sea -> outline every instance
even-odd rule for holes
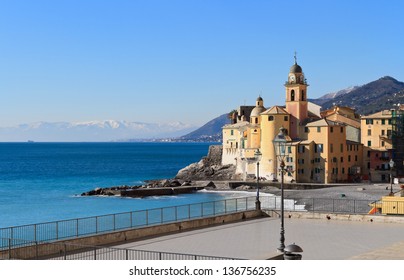
[[[142,198],[123,198],[118,196],[108,197],[101,196],[85,197],[81,193],[100,187],[106,187],[128,185],[142,185],[145,180],[173,178],[180,169],[192,163],[197,162],[208,153],[208,148],[213,143],[120,143],[113,142],[109,143],[0,143],[0,228],[86,217],[187,204],[220,200],[243,195],[239,193],[199,191],[195,193],[172,196],[161,196]]]

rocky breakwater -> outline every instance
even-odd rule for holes
[[[216,145],[209,147],[209,151],[207,156],[202,158],[199,162],[191,164],[178,172],[175,179],[187,181],[222,181],[229,180],[233,179],[235,172],[235,165],[221,165],[222,157],[222,146]]]
[[[175,179],[169,180],[154,180],[146,181],[145,185],[135,186],[117,186],[105,188],[97,188],[88,192],[82,193],[81,196],[92,196],[96,195],[103,196],[112,196],[135,197],[159,196],[161,195],[174,195],[187,193],[191,193],[195,191],[200,190],[204,188],[203,186],[191,186],[189,182],[180,181]]]

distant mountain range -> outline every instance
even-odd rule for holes
[[[321,106],[322,106],[322,110],[328,109],[336,105],[354,108],[358,114],[364,115],[368,115],[382,110],[394,108],[397,104],[404,104],[404,83],[396,80],[388,75],[377,80],[364,85],[350,88],[335,93],[327,94],[317,99],[309,100],[312,102]]]
[[[228,118],[228,114],[224,114],[210,121],[201,127],[194,131],[183,136],[178,138],[178,140],[183,141],[190,141],[211,142],[222,142],[222,127],[225,125],[230,123],[230,119]]]
[[[19,125],[12,127],[6,127],[0,128],[0,142],[14,141],[23,142],[27,141],[50,142],[75,142],[122,141],[126,141],[129,139],[141,139],[164,138],[171,137],[175,138],[195,130],[196,127],[179,122],[162,124],[148,123],[107,120],[106,121],[74,122],[39,122]]]

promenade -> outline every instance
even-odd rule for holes
[[[295,243],[303,248],[303,260],[346,260],[351,259],[374,260],[388,260],[395,259],[404,260],[404,223],[379,223],[329,220],[325,219],[295,219],[285,219],[285,234],[286,240],[285,245]],[[217,226],[157,237],[119,245],[120,248],[170,252],[251,259],[263,259],[271,255],[275,255],[279,242],[280,219],[276,218],[264,218]]]

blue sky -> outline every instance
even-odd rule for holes
[[[4,126],[41,121],[84,121],[109,119],[158,123],[176,121],[200,125],[243,104],[254,104],[258,95],[262,96],[267,107],[277,104],[284,104],[284,85],[295,51],[310,85],[308,96],[313,98],[354,85],[362,85],[386,75],[404,81],[403,24],[404,1],[385,1],[343,0],[339,1],[203,0],[116,0],[112,1],[92,0],[0,0],[0,126]]]

